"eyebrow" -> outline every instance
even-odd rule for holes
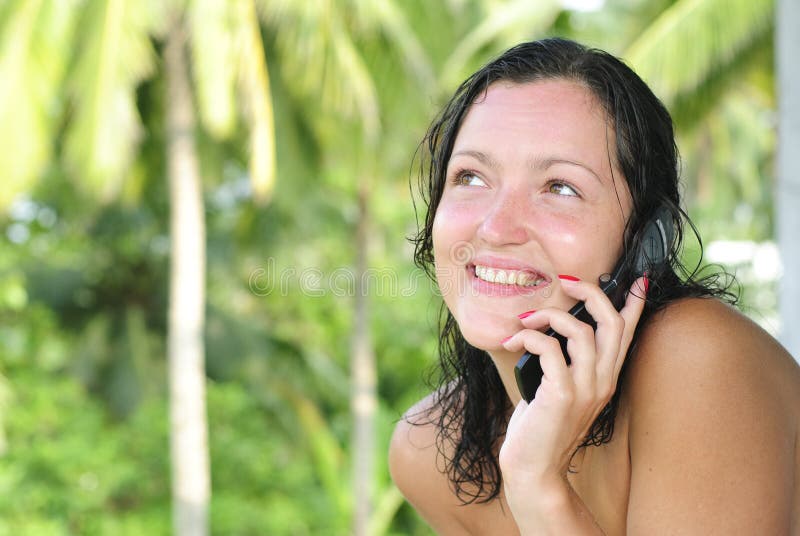
[[[481,151],[473,150],[465,149],[467,150],[461,150],[451,154],[451,159],[456,156],[468,156],[472,157],[476,159],[488,167],[494,169],[500,169],[500,164],[494,159],[489,155]]]
[[[599,182],[603,183],[603,179],[589,166],[583,163],[577,161],[555,157],[551,157],[547,158],[542,158],[532,159],[529,164],[531,168],[538,170],[545,170],[556,164],[565,164],[580,167],[592,174]]]
[[[530,159],[528,164],[532,169],[543,171],[557,164],[565,164],[580,167],[592,174],[599,182],[603,183],[603,180],[598,173],[594,171],[591,167],[583,163],[576,161],[558,157],[538,157]],[[481,151],[466,149],[453,153],[450,157],[463,156],[469,156],[476,159],[491,169],[500,169],[500,164],[488,154]]]

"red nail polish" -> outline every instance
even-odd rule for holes
[[[518,315],[518,318],[521,320],[526,318],[530,316],[537,311],[535,310],[529,310],[531,311],[527,311]]]
[[[649,289],[649,279],[647,275],[648,274],[644,274],[644,290],[646,295]]]
[[[560,274],[558,276],[559,279],[570,281],[576,281],[574,282],[580,281],[580,279],[576,277],[570,275],[566,275]]]
[[[500,344],[504,344],[505,343],[513,337],[513,335],[505,338],[500,341]]]

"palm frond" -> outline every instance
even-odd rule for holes
[[[533,2],[526,0],[516,0],[490,11],[490,15],[464,37],[460,41],[446,61],[440,79],[440,88],[452,88],[461,80],[470,69],[470,62],[480,50],[503,35],[510,35],[501,46],[506,46],[512,42],[518,41],[518,33],[522,32],[529,38],[537,36],[550,27],[561,10],[560,2],[553,0],[544,0]]]
[[[422,87],[432,87],[437,81],[429,58],[419,40],[409,24],[403,12],[398,6],[395,0],[353,0],[357,12],[361,14],[367,29],[379,29],[389,38],[391,47],[396,48],[402,56],[407,68],[415,77]]]
[[[375,508],[370,519],[370,527],[369,534],[376,535],[383,535],[387,533],[392,521],[406,499],[395,485],[391,484],[379,493]]]
[[[335,86],[334,90],[343,97],[350,91],[354,99],[351,103],[357,108],[365,139],[369,146],[373,145],[377,139],[380,126],[380,116],[377,93],[374,81],[365,64],[358,49],[340,20],[336,18],[332,21],[331,44],[331,62],[335,68],[330,69],[331,75],[327,77],[327,82]],[[342,76],[350,81],[347,86],[340,86],[334,81]]]
[[[66,135],[65,158],[73,174],[81,183],[105,199],[115,194],[136,153],[137,146],[142,134],[142,128],[136,105],[136,89],[139,83],[153,72],[155,57],[149,35],[154,16],[134,0],[90,0],[84,10],[85,18],[82,22],[84,37],[69,87],[74,110]]]
[[[225,0],[191,0],[188,10],[190,33],[191,59],[200,118],[205,128],[216,138],[226,138],[234,131],[236,117],[234,102],[236,69],[235,52],[235,38],[231,11],[234,4]]]
[[[274,189],[276,169],[274,120],[268,70],[258,18],[253,0],[245,0],[238,3],[237,16],[237,28],[239,47],[238,69],[244,108],[250,132],[249,141],[250,151],[249,171],[254,197],[259,203],[265,203],[270,199]]]
[[[380,127],[378,112],[377,90],[343,17],[332,1],[307,2],[295,0],[279,0],[271,2],[261,2],[259,12],[270,30],[274,32],[278,50],[281,56],[282,77],[293,91],[312,101],[316,109],[325,114],[335,115],[348,119],[357,119],[367,140],[375,138]]]
[[[684,95],[693,91],[717,71],[722,69],[770,30],[773,24],[773,0],[678,0],[657,18],[628,49],[624,55],[634,69],[668,105]]]
[[[53,149],[52,141],[62,106],[58,91],[69,61],[69,45],[74,32],[76,19],[74,6],[65,2],[34,0],[14,0],[3,5],[0,35],[0,167],[3,171],[3,187],[0,191],[0,210],[4,210],[16,195],[31,188],[35,180],[40,176],[51,157]]]
[[[763,65],[772,63],[772,51],[773,31],[768,31],[742,51],[731,61],[714,69],[690,92],[680,93],[667,103],[678,131],[686,132],[694,129],[702,124],[706,116],[719,106],[722,98],[729,92],[746,85],[755,91],[756,85],[765,81],[756,80],[756,76],[763,76]],[[757,90],[763,92],[763,87]]]
[[[337,512],[348,512],[351,501],[347,481],[343,476],[345,465],[345,454],[331,427],[325,419],[317,405],[309,398],[299,393],[280,387],[276,387],[286,398],[293,408],[297,418],[298,425],[308,439],[307,444],[311,451],[311,455],[317,475],[326,491],[326,495],[335,503]]]

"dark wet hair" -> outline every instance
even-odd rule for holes
[[[419,190],[427,210],[423,224],[414,238],[416,264],[435,280],[432,238],[433,221],[445,184],[446,170],[457,134],[470,106],[484,95],[489,86],[498,81],[520,84],[553,79],[573,81],[588,88],[605,110],[613,131],[616,150],[613,156],[626,181],[632,197],[632,209],[623,238],[624,256],[636,250],[642,229],[657,208],[664,205],[671,215],[675,233],[666,264],[654,273],[647,273],[650,282],[645,309],[628,353],[634,352],[640,329],[651,315],[670,301],[689,296],[717,296],[735,303],[736,297],[728,291],[732,280],[727,274],[699,277],[698,267],[688,271],[679,258],[686,223],[697,236],[695,228],[680,206],[678,150],[675,143],[672,120],[666,108],[639,77],[619,59],[603,51],[589,48],[567,39],[553,38],[518,44],[487,64],[463,82],[430,127],[421,145],[421,168]],[[488,502],[496,498],[501,488],[501,475],[497,458],[497,451],[504,435],[510,408],[510,402],[495,366],[487,353],[467,343],[453,317],[443,304],[439,344],[440,370],[432,408],[427,414],[408,417],[415,423],[433,422],[438,428],[437,445],[444,468],[459,499],[464,503]],[[593,424],[581,447],[604,444],[612,437],[624,370],[624,366],[615,394]],[[621,275],[620,288],[629,288],[635,278],[631,270]]]

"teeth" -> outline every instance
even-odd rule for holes
[[[513,270],[505,270],[478,265],[475,265],[475,272],[477,277],[482,280],[493,283],[531,287],[538,285],[545,281],[543,278],[525,272]]]

